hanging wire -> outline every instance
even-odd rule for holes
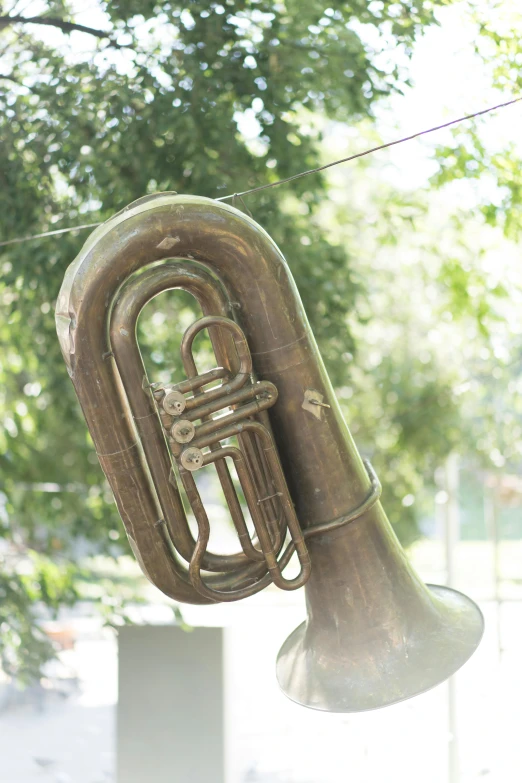
[[[366,150],[315,168],[307,170],[272,183],[261,185],[248,190],[221,197],[214,200],[221,201],[236,197],[240,197],[278,186],[308,175],[320,172],[337,165],[348,162],[386,148],[406,142],[432,132],[446,128],[453,125],[488,113],[521,101],[522,97],[519,97],[506,102],[448,122],[413,134]]]
[[[0,242],[0,247],[24,242],[69,232],[82,230],[99,226],[102,223],[98,222],[97,223],[85,224],[77,226],[64,228],[45,232],[34,235],[11,239],[9,240]]]
[[[418,132],[396,140],[379,145],[349,156],[312,169],[306,170],[280,180],[217,198],[216,201],[224,201],[239,198],[246,210],[250,213],[243,200],[244,196],[282,185],[295,180],[330,168],[396,145],[409,141],[422,136],[489,113],[514,104],[522,100],[522,96],[508,101]],[[0,242],[1,247],[74,231],[82,230],[99,226],[101,222],[59,229],[25,237],[16,238]]]

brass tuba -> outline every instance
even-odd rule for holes
[[[197,604],[236,600],[260,591],[272,582],[287,591],[305,585],[308,618],[285,642],[277,659],[277,677],[282,690],[295,702],[320,710],[344,712],[368,710],[397,702],[433,687],[453,674],[476,649],[483,631],[483,617],[473,601],[455,590],[423,584],[410,565],[381,507],[379,482],[370,465],[362,461],[344,421],[287,264],[269,235],[251,219],[230,206],[205,198],[164,193],[138,200],[94,231],[67,272],[57,301],[56,320],[61,348],[102,467],[112,489],[133,551],[146,577],[164,593],[177,601]],[[192,293],[204,314],[184,333],[181,352],[186,378],[164,388],[148,380],[137,342],[136,325],[140,310],[157,294],[176,287]],[[197,486],[196,473],[214,464],[239,538],[240,552],[222,556],[208,551],[210,523]],[[208,330],[218,367],[202,373],[197,371],[191,345],[200,331]],[[197,525],[197,536],[192,535],[185,508],[188,500]],[[255,533],[251,534],[243,512],[246,504]],[[235,484],[239,483],[245,503],[240,502]]]

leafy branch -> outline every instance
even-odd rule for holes
[[[99,39],[107,39],[111,48],[133,48],[128,44],[121,44],[114,40],[110,32],[101,30],[65,20],[55,17],[39,16],[27,17],[18,15],[0,17],[0,29],[8,27],[17,24],[31,24],[51,26],[61,30],[66,33],[77,32],[81,32],[95,37]]]

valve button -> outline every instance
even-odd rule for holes
[[[203,466],[203,452],[199,449],[194,447],[186,448],[181,455],[180,460],[183,467],[187,470],[192,472],[197,470]]]
[[[171,428],[170,433],[173,439],[178,443],[182,444],[190,442],[195,437],[195,426],[190,420],[181,419],[176,421]]]
[[[186,406],[186,401],[184,396],[181,392],[175,391],[171,391],[166,394],[161,403],[164,411],[170,415],[179,416],[184,410]]]

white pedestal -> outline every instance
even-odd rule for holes
[[[188,633],[171,626],[123,626],[119,632],[119,699],[117,717],[117,783],[224,783],[224,693],[223,670],[223,631],[219,628],[197,628]]]

